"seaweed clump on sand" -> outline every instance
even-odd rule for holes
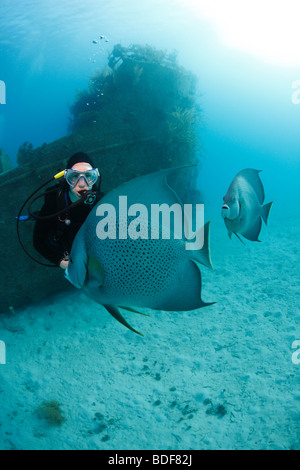
[[[49,426],[61,426],[65,420],[65,419],[62,414],[59,403],[57,401],[53,400],[51,401],[45,401],[37,408],[35,412],[39,418],[45,420]]]
[[[201,152],[200,144],[201,112],[197,99],[197,78],[178,64],[176,52],[169,53],[148,46],[132,45],[126,48],[118,44],[114,48],[108,58],[108,63],[102,72],[98,71],[90,80],[86,90],[78,91],[74,102],[70,107],[71,117],[69,127],[69,132],[75,132],[88,126],[92,129],[101,129],[101,133],[106,135],[105,142],[106,146],[115,145],[126,142],[131,145],[146,140],[148,149],[143,155],[150,171],[149,164],[155,169],[191,163],[197,163]]]
[[[215,416],[220,419],[221,418],[222,418],[227,414],[227,410],[224,405],[224,404],[213,405],[212,400],[209,399],[205,399],[203,403],[205,406],[209,405],[209,406],[206,411],[206,414],[209,415]]]

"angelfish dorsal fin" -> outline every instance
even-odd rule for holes
[[[204,232],[204,243],[201,249],[199,250],[195,250],[193,256],[198,262],[211,269],[213,269],[212,260],[211,262],[210,253],[209,242],[210,226],[210,222],[208,222],[198,231],[203,230]]]

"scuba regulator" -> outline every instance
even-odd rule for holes
[[[54,264],[50,264],[44,263],[40,261],[35,258],[28,252],[23,243],[21,239],[20,232],[19,222],[23,220],[48,220],[52,218],[57,217],[61,214],[66,212],[66,210],[71,210],[76,207],[83,203],[91,205],[94,203],[97,197],[97,192],[89,190],[85,190],[79,191],[81,198],[77,201],[67,206],[63,209],[53,214],[45,216],[40,216],[39,213],[31,211],[31,208],[35,201],[46,195],[46,192],[43,193],[32,199],[39,191],[52,182],[64,177],[67,170],[63,170],[57,174],[34,191],[26,200],[23,204],[19,211],[17,218],[17,225],[16,229],[19,242],[24,252],[34,261],[39,264],[43,266],[50,267],[58,267]],[[29,202],[31,201],[27,209],[29,216],[22,216],[22,213],[25,207]],[[51,190],[47,192],[47,194],[53,192],[58,191],[57,186]],[[67,218],[65,222],[67,225],[71,223]],[[100,184],[100,177],[99,179],[99,186]]]

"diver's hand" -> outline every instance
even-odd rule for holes
[[[65,270],[66,269],[67,269],[69,264],[69,260],[65,260],[63,259],[60,263],[60,267]]]
[[[68,268],[69,262],[69,253],[66,251],[65,250],[63,257],[60,262],[60,267],[65,270],[66,269]]]

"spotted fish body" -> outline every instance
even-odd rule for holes
[[[153,204],[178,204],[179,200],[174,190],[170,188],[166,180],[169,170],[159,172],[136,178],[107,194],[93,210],[80,230],[77,235],[72,248],[67,276],[69,280],[89,297],[98,303],[105,306],[112,315],[132,330],[120,313],[118,306],[135,312],[135,308],[144,307],[158,310],[177,311],[184,311],[197,309],[209,305],[201,300],[201,274],[199,266],[201,264],[211,267],[208,245],[209,225],[205,225],[204,244],[203,249],[196,251],[189,251],[185,249],[185,241],[181,239],[176,239],[172,236],[168,239],[140,239],[134,240],[129,237],[125,239],[99,239],[96,232],[99,219],[96,214],[99,206],[105,204],[111,204],[117,209],[120,195],[127,196],[129,206],[135,203],[143,204],[148,208]],[[117,217],[117,227],[128,222]]]
[[[222,207],[222,216],[228,231],[230,239],[233,233],[236,235],[240,234],[247,239],[253,241],[257,241],[261,230],[262,218],[267,225],[267,221],[272,204],[270,203],[263,205],[265,197],[263,186],[259,176],[260,171],[253,169],[246,169],[241,171],[236,175],[223,199],[224,203]]]

